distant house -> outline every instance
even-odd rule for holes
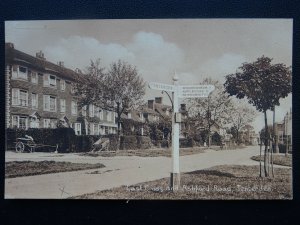
[[[74,71],[65,67],[63,62],[59,62],[55,64],[46,60],[44,54],[41,50],[34,56],[29,55],[14,48],[13,43],[6,43],[5,48],[5,82],[6,88],[5,93],[6,101],[5,105],[6,117],[6,128],[18,128],[22,129],[35,128],[55,128],[59,126],[72,127],[77,135],[86,134],[96,135],[103,134],[116,133],[115,113],[100,108],[94,105],[85,106],[79,109],[78,103],[78,99],[75,95],[73,85],[78,77],[82,76],[81,72],[78,68]]]
[[[291,108],[289,112],[287,112],[282,121],[276,124],[277,128],[278,137],[279,141],[279,143],[284,144],[282,143],[286,143],[287,139],[290,145],[292,141],[292,140],[292,110]]]

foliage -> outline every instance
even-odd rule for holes
[[[100,61],[99,59],[95,61],[91,61],[91,63],[87,70],[86,74],[82,74],[82,76],[78,77],[77,84],[75,84],[75,95],[79,97],[79,104],[81,107],[85,106],[89,106],[90,103],[110,111],[116,112],[118,125],[118,135],[120,132],[120,128],[121,116],[123,112],[127,112],[139,105],[141,105],[143,97],[145,93],[145,83],[138,73],[137,68],[123,61],[113,62],[106,73],[104,68],[100,66]]]
[[[210,84],[215,86],[215,90],[206,98],[200,98],[188,99],[186,103],[187,103],[187,107],[189,112],[189,115],[195,123],[194,127],[195,131],[201,128],[207,131],[209,135],[208,137],[210,140],[211,130],[213,126],[222,127],[226,126],[230,120],[232,113],[233,109],[233,105],[231,100],[228,95],[225,91],[223,85],[218,82],[220,81],[209,79],[211,78],[205,78],[201,84]],[[210,141],[207,143],[210,144]]]
[[[275,64],[271,64],[272,59],[264,56],[262,56],[252,63],[244,63],[235,74],[230,74],[226,76],[226,81],[224,84],[225,89],[229,94],[231,96],[235,96],[239,99],[247,98],[249,103],[256,107],[257,110],[264,113],[265,121],[265,152],[264,156],[265,156],[264,166],[265,176],[269,176],[267,166],[268,150],[268,141],[269,135],[267,123],[267,117],[266,110],[274,110],[274,106],[279,105],[280,98],[285,98],[292,90],[292,79],[291,68],[281,63]]]
[[[232,111],[232,115],[230,119],[230,123],[232,124],[232,131],[234,135],[235,139],[236,142],[239,143],[241,142],[240,131],[243,129],[253,121],[256,116],[256,111],[252,109],[252,108],[240,101],[237,101],[235,105],[234,106],[234,110]]]
[[[224,85],[225,89],[231,96],[234,95],[238,98],[241,99],[245,97],[247,98],[249,103],[255,106],[258,111],[263,112],[274,109],[274,106],[279,105],[279,99],[287,97],[292,90],[292,83],[291,68],[281,63],[279,64],[271,64],[272,59],[262,56],[252,63],[244,63],[235,74],[231,74],[226,76],[226,81]]]

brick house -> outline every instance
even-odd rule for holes
[[[101,109],[93,105],[86,106],[80,109],[77,104],[78,99],[74,94],[73,85],[77,77],[82,75],[79,69],[73,70],[64,67],[63,61],[56,64],[50,62],[45,59],[43,52],[36,53],[36,57],[29,55],[14,48],[13,43],[5,43],[5,70],[6,102],[5,106],[6,116],[6,128],[19,128],[23,129],[34,128],[55,128],[61,126],[68,127],[72,127],[77,135],[86,134],[96,135],[103,134],[116,133],[115,113]]]

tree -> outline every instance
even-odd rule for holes
[[[200,98],[188,99],[187,102],[188,107],[189,115],[190,116],[196,119],[195,126],[199,128],[201,127],[208,132],[208,146],[210,146],[211,138],[212,133],[211,130],[214,125],[219,127],[223,127],[229,123],[231,115],[233,109],[233,105],[231,100],[225,90],[222,84],[219,83],[219,81],[213,80],[210,78],[205,78],[201,84],[211,84],[215,86],[215,90],[206,98]]]
[[[244,127],[252,122],[256,116],[256,111],[251,108],[247,105],[241,102],[242,101],[237,101],[234,105],[234,110],[233,108],[230,120],[230,121],[232,125],[232,130],[233,128],[235,132],[234,133],[236,136],[236,141],[239,145],[240,143],[240,132]]]
[[[105,73],[105,68],[100,66],[100,58],[95,61],[91,61],[91,65],[87,67],[87,72],[77,77],[77,81],[74,85],[75,89],[75,94],[78,98],[78,105],[82,107],[92,104],[104,109],[117,113],[118,135],[120,135],[120,130],[121,116],[123,112],[128,112],[137,106],[141,105],[143,97],[145,93],[145,84],[143,80],[139,75],[136,67],[120,60],[111,64],[109,70]]]
[[[103,96],[105,107],[117,113],[117,117],[118,129],[118,135],[120,135],[120,130],[121,116],[123,112],[128,112],[133,109],[135,109],[143,103],[143,97],[145,94],[145,83],[138,73],[137,68],[123,61],[120,60],[111,64],[105,80],[105,95]]]
[[[279,99],[287,97],[292,90],[292,86],[291,79],[292,81],[291,68],[281,63],[275,64],[271,64],[272,59],[264,56],[251,63],[244,63],[235,74],[230,74],[226,76],[226,81],[223,85],[230,96],[235,96],[239,99],[247,98],[249,103],[255,106],[258,111],[263,112],[265,124],[265,138],[264,172],[266,177],[270,176],[267,169],[267,161],[269,133],[267,123],[267,110],[274,110],[275,105],[279,105]]]

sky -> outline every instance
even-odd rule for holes
[[[39,50],[43,51],[47,60],[53,62],[64,61],[65,66],[72,69],[78,68],[84,70],[89,65],[90,61],[100,58],[103,66],[108,68],[111,63],[120,59],[136,66],[140,74],[146,82],[157,82],[171,84],[175,70],[181,84],[199,84],[204,78],[209,77],[216,79],[223,83],[227,74],[235,73],[238,67],[245,62],[252,62],[263,55],[273,58],[273,63],[283,63],[288,66],[292,65],[292,43],[293,21],[289,19],[169,19],[145,20],[68,20],[28,21],[5,21],[5,41],[14,43],[15,48],[34,56]],[[285,114],[292,106],[292,94],[280,101],[280,106],[276,108],[276,121],[281,122]],[[159,91],[150,90],[147,85],[145,100],[161,95],[165,104],[170,104],[168,97]],[[263,115],[260,112],[252,124],[257,132],[264,126]],[[272,113],[268,112],[268,123],[272,123]]]

